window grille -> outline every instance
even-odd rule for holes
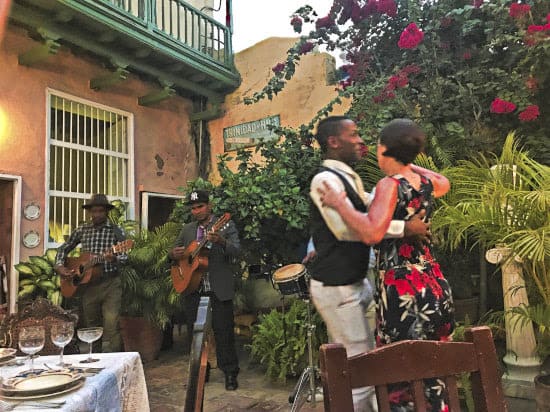
[[[117,198],[126,204],[131,204],[131,178],[132,174],[130,157],[131,137],[131,114],[125,113],[56,93],[49,95],[49,127],[48,214],[48,246],[52,247],[65,241],[71,232],[86,219],[82,206],[93,193],[105,193],[111,201]]]

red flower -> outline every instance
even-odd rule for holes
[[[377,7],[378,12],[382,14],[385,14],[391,17],[395,17],[397,14],[397,6],[394,0],[378,0]]]
[[[415,198],[411,200],[407,206],[408,208],[412,208],[415,209],[419,208],[421,204],[420,199],[421,198]]]
[[[369,149],[367,145],[366,144],[362,144],[361,147],[361,157],[364,157],[368,155]]]
[[[470,51],[465,51],[467,52],[464,52],[462,57],[463,57],[464,60],[469,60],[473,57],[472,56]]]
[[[388,270],[384,275],[384,284],[388,286],[393,285],[395,284],[395,280],[394,275],[395,277],[395,271],[393,270]]]
[[[519,119],[523,122],[532,121],[538,118],[539,114],[540,116],[539,107],[536,105],[530,105],[525,108],[519,115]]]
[[[472,5],[476,8],[480,8],[482,6],[483,2],[483,0],[473,0]]]
[[[400,72],[400,74],[402,73],[406,75],[419,73],[421,71],[420,67],[414,64],[412,64],[404,67]]]
[[[431,252],[429,248],[430,247],[424,246],[424,254],[425,260],[432,261],[433,261],[433,255],[432,257]]]
[[[529,13],[531,8],[529,5],[527,5],[516,3],[512,3],[509,9],[509,15],[513,18],[517,19],[521,18]]]
[[[416,292],[408,281],[404,279],[397,279],[394,284],[398,293],[399,297],[400,296],[408,294],[411,295],[415,295]]]
[[[335,22],[332,16],[329,15],[322,18],[319,18],[316,22],[316,29],[318,30],[322,28],[330,28],[334,26]]]
[[[416,290],[417,291],[419,292],[423,290],[425,286],[423,282],[419,271],[413,268],[411,272],[412,273],[410,273],[406,275],[406,279],[409,280]]]
[[[312,42],[308,42],[306,41],[300,45],[299,54],[305,54],[309,52],[314,48],[314,44]]]
[[[532,34],[537,32],[541,32],[544,31],[544,27],[541,25],[529,25],[528,28],[528,33]]]
[[[411,245],[404,243],[400,246],[398,253],[401,256],[408,259],[409,258],[410,258],[412,254],[413,248]]]
[[[424,33],[418,29],[417,25],[414,22],[409,24],[401,34],[400,38],[398,42],[398,47],[402,49],[413,49],[417,47],[422,41],[424,36]]]
[[[514,103],[507,101],[501,99],[497,97],[492,102],[490,107],[490,111],[493,113],[501,114],[505,113],[509,113],[515,110],[516,109],[516,105]]]
[[[278,74],[282,72],[285,67],[285,63],[279,63],[273,67],[272,70],[275,74]]]
[[[549,13],[546,18],[548,23],[550,23],[550,13]]]
[[[301,33],[302,29],[303,21],[300,17],[296,16],[291,19],[290,23],[293,27],[294,31],[298,33]]]
[[[408,83],[408,79],[406,75],[403,75],[399,74],[397,75],[391,76],[388,81],[389,86],[391,87],[390,90],[392,90],[396,88],[401,88],[405,87]]]

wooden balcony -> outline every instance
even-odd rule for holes
[[[230,29],[182,0],[14,0],[11,15],[12,22],[28,29],[30,36],[40,40],[42,44],[31,50],[22,51],[19,57],[20,64],[30,66],[39,65],[41,60],[55,54],[61,45],[91,54],[99,59],[112,70],[111,75],[96,79],[90,79],[90,86],[95,89],[105,88],[123,79],[131,72],[159,83],[165,95],[176,94],[186,97],[203,96],[218,102],[223,95],[237,87],[240,82],[240,77],[234,66]],[[139,102],[145,105],[154,103],[155,99]]]

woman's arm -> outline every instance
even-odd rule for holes
[[[357,237],[365,244],[375,244],[381,241],[387,231],[393,215],[397,199],[397,187],[398,183],[393,178],[384,178],[376,185],[376,194],[370,206],[368,215],[357,210],[346,200],[346,192],[337,192],[323,181],[323,187],[317,189],[320,195],[320,199],[323,206],[332,208],[336,210],[349,228],[356,233]]]
[[[434,171],[412,164],[411,163],[411,168],[414,172],[425,176],[429,178],[433,185],[434,189],[433,193],[435,198],[445,195],[450,189],[450,183],[448,179],[444,176]]]

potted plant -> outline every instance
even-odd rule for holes
[[[538,353],[544,357],[550,353],[549,337],[550,301],[550,243],[547,238],[550,227],[550,167],[534,161],[526,152],[519,148],[512,133],[507,138],[500,156],[488,157],[480,154],[471,161],[461,161],[457,167],[447,170],[447,175],[454,184],[451,195],[436,213],[435,227],[445,231],[447,244],[452,247],[465,243],[471,245],[479,244],[486,249],[504,246],[508,252],[509,257],[504,259],[501,264],[517,264],[521,265],[531,303],[529,306],[520,306],[511,308],[507,315],[512,327],[523,326],[532,321],[538,328]]]
[[[122,298],[122,315],[120,319],[121,333],[125,351],[139,351],[144,361],[156,359],[162,343],[162,330],[173,314],[182,306],[181,295],[177,294],[173,288],[167,260],[167,253],[172,246],[180,229],[180,225],[173,223],[167,223],[152,231],[142,230],[132,236],[134,240],[134,247],[129,253],[128,264],[122,268],[121,275],[123,291]]]

